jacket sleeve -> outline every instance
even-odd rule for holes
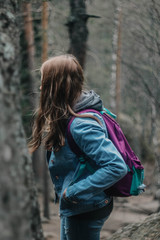
[[[71,126],[71,133],[76,143],[80,148],[91,160],[95,162],[99,169],[97,170],[86,178],[68,187],[66,192],[66,196],[69,200],[74,201],[79,201],[86,200],[91,198],[95,195],[110,187],[127,174],[127,168],[125,163],[120,154],[117,150],[113,144],[108,138],[107,130],[95,120],[91,118],[75,118]]]

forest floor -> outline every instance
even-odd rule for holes
[[[150,189],[149,188],[146,192],[141,195],[136,197],[124,198],[115,198],[114,203],[114,208],[109,218],[105,223],[101,232],[101,240],[105,240],[109,237],[120,228],[125,226],[131,223],[137,223],[142,221],[149,215],[156,212],[159,206],[159,203],[157,199],[156,201],[151,193]],[[50,202],[50,219],[45,219],[42,215],[43,214],[42,199],[41,195],[40,194],[39,199],[39,200],[41,211],[42,226],[44,232],[45,240],[59,240],[60,238],[60,219],[58,215],[59,209],[59,204],[55,204],[52,202]],[[149,170],[147,174],[146,178],[148,182],[146,183],[150,184],[151,178],[152,180],[153,173],[152,169]]]

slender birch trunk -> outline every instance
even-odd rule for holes
[[[115,19],[114,23],[115,27],[113,35],[113,47],[112,62],[113,60],[112,66],[111,85],[110,91],[111,101],[111,108],[116,112],[117,118],[119,117],[120,107],[120,101],[121,89],[120,85],[121,71],[121,40],[122,22],[122,12],[121,3],[119,0],[117,3],[116,13],[115,11]]]

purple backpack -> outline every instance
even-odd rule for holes
[[[92,112],[102,116],[107,128],[109,138],[113,143],[117,149],[120,153],[126,164],[128,168],[128,173],[120,180],[112,186],[109,188],[105,190],[106,195],[115,196],[126,197],[134,195],[137,195],[144,191],[145,185],[143,184],[144,176],[144,168],[139,160],[131,148],[124,135],[118,123],[107,114],[105,112],[101,113],[93,109],[87,109],[80,112],[79,113],[79,114]],[[83,169],[84,167],[84,162],[88,161],[83,159],[86,157],[81,157],[85,155],[84,154],[75,142],[71,134],[70,129],[71,124],[75,118],[73,115],[70,120],[68,124],[67,131],[67,137],[69,145],[71,149],[79,158],[83,163]],[[94,172],[93,168],[89,167],[88,168],[92,174]],[[79,176],[84,173],[80,169],[80,172],[76,174]],[[90,163],[86,163],[87,167]]]

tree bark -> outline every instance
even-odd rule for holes
[[[46,61],[48,57],[48,39],[47,35],[48,25],[48,2],[46,1],[45,0],[42,4],[42,62]]]
[[[122,24],[122,10],[120,6],[118,10],[119,11],[118,24],[118,31],[117,48],[117,53],[116,70],[116,111],[117,119],[119,119],[120,108],[121,92],[121,40]]]
[[[34,58],[35,54],[34,33],[33,28],[32,11],[32,7],[30,2],[28,1],[24,1],[22,6],[24,18],[24,27],[25,37],[27,45],[28,66],[30,72],[30,76],[29,83],[30,93],[32,93],[31,102],[32,107],[34,110],[37,106],[38,101],[37,97],[34,96],[37,91],[38,86],[37,85],[34,72],[35,70],[35,62]]]
[[[23,1],[22,6],[22,10],[24,18],[24,30],[25,38],[27,49],[27,59],[28,73],[29,78],[25,80],[28,81],[28,85],[29,93],[28,92],[29,97],[29,101],[31,109],[31,111],[33,111],[37,108],[38,104],[38,97],[37,93],[38,89],[38,84],[35,73],[35,51],[34,32],[33,26],[32,11],[32,5],[30,1]],[[34,152],[33,156],[32,154],[32,159],[33,169],[35,174],[35,178],[39,178],[40,176],[40,172],[39,163],[41,159],[41,152],[38,150]]]
[[[48,2],[46,1],[45,0],[42,4],[42,62],[46,61],[48,57],[48,38],[47,34],[48,26]],[[46,165],[46,161],[43,161],[43,211],[44,217],[48,218],[49,220],[49,189],[48,174],[48,170]],[[40,149],[41,155],[45,160],[45,152],[43,148],[42,147]]]
[[[88,35],[87,23],[88,17],[86,13],[86,8],[85,1],[79,0],[70,0],[70,7],[71,11],[69,20],[67,24],[69,33],[70,41],[70,47],[68,52],[76,56],[80,63],[83,68],[84,68],[86,55],[86,46]]]
[[[24,132],[22,125],[20,108],[19,75],[19,67],[20,63],[19,58],[20,54],[19,47],[19,35],[17,13],[17,0],[6,0],[0,2],[1,9],[0,14],[1,23],[0,26],[0,63],[1,67],[0,74],[0,107],[1,111],[0,118],[0,167],[1,171],[0,178],[0,234],[2,240],[14,240],[12,239],[21,240],[43,240],[43,235],[40,220],[40,215],[35,186],[33,179],[32,166],[31,159],[28,154]]]
[[[115,25],[112,44],[113,45],[113,49],[112,60],[113,60],[112,67],[112,78],[110,91],[111,101],[111,106],[114,112],[115,110],[117,117],[118,120],[120,109],[121,87],[120,83],[121,73],[121,39],[122,21],[122,16],[121,1],[118,0],[116,5],[115,19],[114,21]]]

